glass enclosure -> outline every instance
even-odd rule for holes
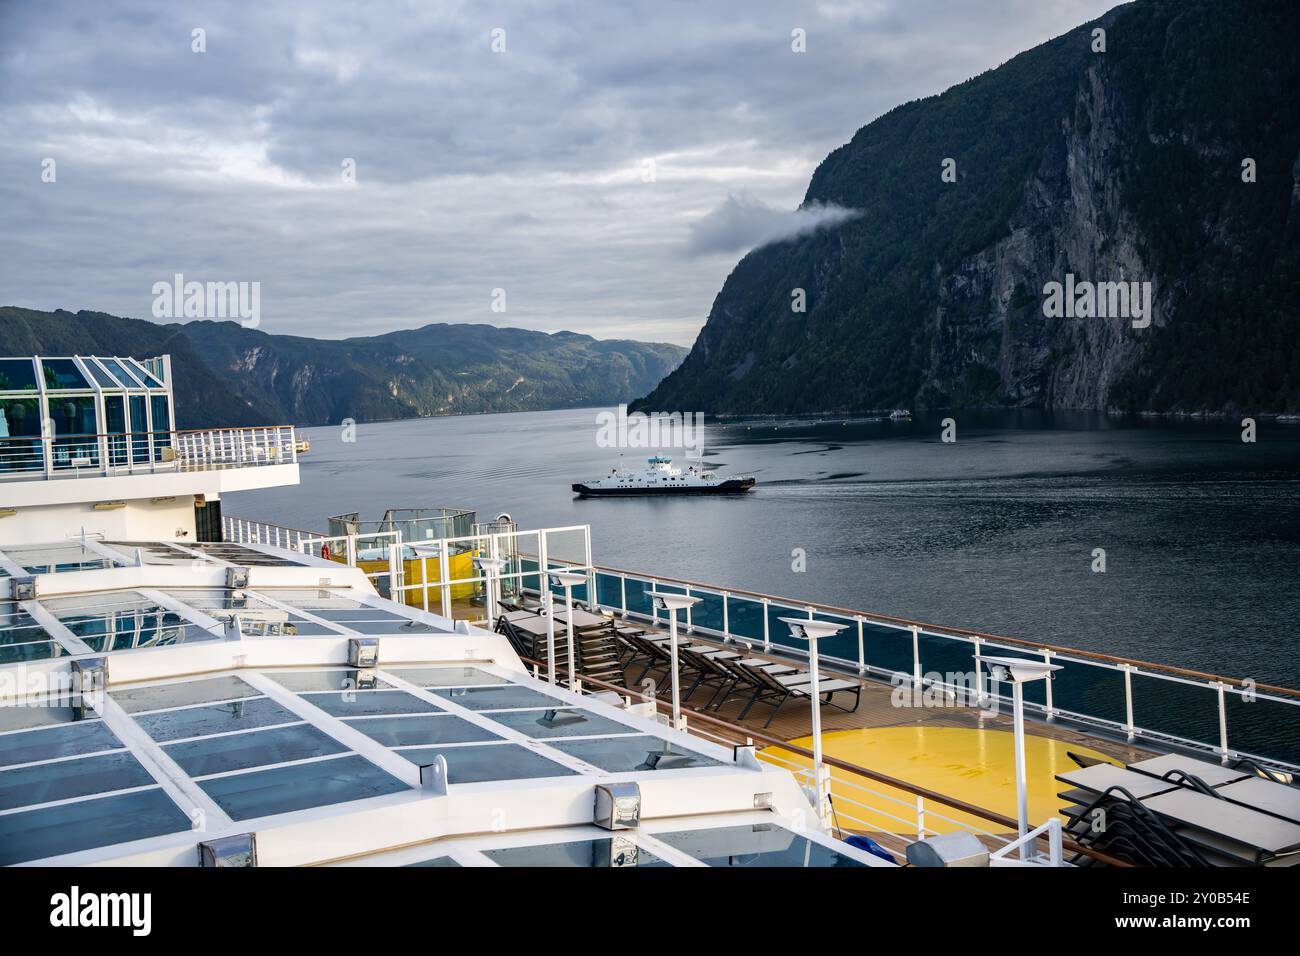
[[[173,460],[174,411],[170,385],[169,360],[165,357],[140,361],[124,357],[106,358],[91,356],[51,357],[0,358],[0,479],[16,476],[74,474],[83,469],[122,468]]]

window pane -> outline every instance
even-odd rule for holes
[[[44,470],[44,452],[41,440],[41,416],[39,399],[0,399],[0,473]]]
[[[33,361],[29,358],[5,358],[0,360],[0,391],[36,390],[37,386]]]
[[[268,698],[255,698],[136,716],[137,723],[156,741],[163,742],[241,730],[251,730],[263,726],[300,721],[299,717]]]
[[[439,710],[434,705],[401,691],[374,690],[335,694],[315,693],[301,695],[303,699],[334,716],[343,717],[428,712],[435,712]]]
[[[508,867],[666,867],[670,865],[647,850],[624,838],[614,837],[557,844],[517,847],[483,851],[484,855],[500,865]]]
[[[609,772],[624,772],[638,770],[660,770],[719,765],[718,761],[684,749],[677,745],[670,745],[660,738],[644,735],[590,740],[552,740],[548,745]]]
[[[0,865],[7,865],[171,833],[183,832],[191,829],[191,822],[159,788],[147,791],[113,796],[0,816]]]
[[[564,702],[558,699],[531,689],[514,685],[499,687],[433,688],[433,693],[448,699],[461,706],[475,711],[503,708],[551,707],[564,706]]]
[[[410,789],[406,784],[379,769],[360,756],[353,755],[313,763],[251,772],[208,780],[199,784],[232,819],[241,820],[395,793]]]
[[[128,713],[151,710],[158,710],[180,706],[246,697],[261,696],[259,691],[235,676],[226,676],[217,678],[199,680],[125,690],[112,690],[109,695]]]
[[[92,387],[71,359],[43,359],[42,362],[45,385],[47,390],[60,389],[84,389]]]
[[[168,745],[164,750],[192,778],[235,770],[299,760],[344,752],[347,748],[321,731],[309,725],[296,726],[256,731],[244,734],[217,737]]]
[[[121,748],[121,744],[101,720],[88,720],[20,733],[0,735],[0,767]]]
[[[402,757],[418,765],[427,765],[441,754],[448,764],[448,782],[452,784],[576,775],[577,771],[565,767],[517,744],[488,744],[438,748],[424,748],[397,751]]]
[[[711,866],[797,867],[860,867],[864,864],[783,828],[769,823],[655,834],[657,839]]]
[[[51,802],[98,793],[151,785],[155,781],[129,752],[116,752],[73,760],[39,764],[0,771],[0,810]]]
[[[380,717],[347,721],[349,725],[387,747],[428,745],[477,741],[500,740],[499,736],[460,717],[448,714],[437,714],[400,717]]]

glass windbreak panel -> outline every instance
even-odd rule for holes
[[[0,734],[0,767],[93,753],[121,748],[121,743],[101,720],[94,719],[14,733]]]
[[[114,359],[102,359],[100,360],[110,373],[118,382],[123,388],[133,389],[143,387],[142,383],[136,380],[119,362]]]
[[[165,709],[189,705],[261,696],[260,692],[236,676],[230,675],[221,677],[195,680],[169,684],[110,690],[110,696],[128,713]]]
[[[484,850],[483,854],[502,867],[667,867],[671,865],[623,836],[563,843]]]
[[[552,740],[547,745],[609,772],[618,772],[677,769],[721,765],[717,761],[650,735],[638,735],[603,739]]]
[[[299,722],[301,718],[268,698],[246,698],[222,703],[140,715],[135,718],[142,729],[155,741],[162,742],[207,736],[213,734],[247,731],[266,726]]]
[[[577,772],[542,756],[517,744],[507,743],[399,750],[395,752],[416,765],[430,765],[439,754],[445,758],[448,768],[448,782],[453,784],[503,780],[528,779],[576,775]]]
[[[129,751],[118,752],[16,767],[0,771],[0,811],[114,791],[154,785],[155,781]]]
[[[41,416],[39,400],[34,398],[0,398],[0,474],[44,470],[44,450],[41,440]]]
[[[392,674],[422,688],[445,687],[459,687],[481,685],[498,685],[511,683],[506,679],[472,666],[453,667],[409,668],[387,669]]]
[[[64,390],[87,389],[92,387],[72,359],[43,359],[41,364],[46,390]]]
[[[283,763],[345,752],[348,748],[315,727],[305,724],[262,730],[242,734],[214,737],[166,745],[165,751],[186,773],[195,778],[213,774]]]
[[[455,715],[447,714],[418,715],[368,718],[347,721],[350,726],[387,747],[420,746],[455,743],[488,741],[501,739],[498,735]]]
[[[0,391],[35,391],[37,387],[34,363],[31,358],[0,358]]]
[[[575,708],[562,708],[544,711],[530,710],[494,713],[487,715],[494,721],[533,738],[541,738],[629,734],[638,733],[634,729],[608,718]]]
[[[242,773],[200,782],[199,786],[234,820],[244,820],[309,808],[375,797],[410,790],[408,786],[356,754],[303,764]]]
[[[129,460],[128,430],[127,426],[125,398],[120,395],[104,395],[105,418],[103,430],[107,437],[109,464],[116,466],[128,464]]]
[[[57,573],[67,571],[95,570],[113,567],[113,562],[92,550],[76,542],[67,544],[33,547],[5,547],[4,552],[5,556],[31,574]]]
[[[373,672],[352,668],[336,669],[296,672],[268,672],[267,675],[287,689],[297,692],[318,692],[389,688],[391,685],[384,683],[374,676]]]
[[[507,686],[490,687],[434,688],[433,693],[449,700],[462,707],[475,711],[512,708],[564,707],[564,702],[552,696],[518,685]]]
[[[310,693],[302,695],[303,699],[316,706],[333,716],[342,717],[354,717],[372,715],[385,715],[439,711],[434,705],[402,691],[372,690],[360,690],[354,692],[332,693]]]
[[[92,467],[98,464],[98,445],[95,400],[93,396],[77,396],[57,397],[51,396],[48,400],[49,415],[53,428],[52,456],[53,466],[57,469]]]
[[[711,866],[796,867],[860,867],[864,864],[788,830],[772,824],[748,825],[662,833],[655,833],[655,838]]]
[[[191,830],[191,821],[159,788],[140,792],[117,795],[28,811],[0,815],[0,865],[10,865],[105,846]]]
[[[136,463],[147,462],[149,458],[149,443],[150,439],[147,415],[147,398],[143,395],[131,395],[128,400],[130,419],[131,432],[129,440],[132,461]]]
[[[152,429],[154,433],[154,440],[155,460],[165,460],[161,448],[171,447],[171,428],[169,412],[169,399],[164,395],[154,395],[150,397],[152,421]]]

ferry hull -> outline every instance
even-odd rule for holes
[[[730,479],[711,486],[647,488],[607,488],[595,487],[580,483],[572,484],[572,491],[582,497],[625,496],[657,496],[738,494],[747,492],[755,485],[755,478]]]

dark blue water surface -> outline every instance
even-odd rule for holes
[[[1118,421],[1084,414],[956,412],[957,442],[942,443],[940,415],[909,422],[783,420],[707,426],[706,461],[725,473],[753,473],[760,484],[739,498],[574,499],[569,485],[607,472],[620,451],[597,446],[597,409],[361,424],[354,443],[343,443],[340,428],[312,428],[300,486],[228,496],[224,511],[312,530],[324,529],[326,515],[358,510],[376,517],[385,507],[460,506],[476,509],[482,519],[508,511],[522,527],[591,524],[596,563],[1156,661],[1287,686],[1300,685],[1300,658],[1293,649],[1300,612],[1300,426],[1260,422],[1257,443],[1243,444],[1237,422]],[[1122,677],[1103,672],[1062,676],[1058,693],[1094,701],[1096,713],[1122,719]],[[910,671],[910,636],[883,629],[869,641],[871,662]],[[925,670],[969,669],[962,652],[926,645]],[[732,609],[733,630],[761,630],[761,608]],[[1159,713],[1144,710],[1144,687],[1134,686],[1137,723],[1159,724]],[[1269,723],[1260,705],[1233,704],[1237,712],[1255,706],[1242,721]],[[1106,573],[1092,571],[1096,548],[1105,549]],[[625,460],[636,463],[649,452],[629,448]],[[806,570],[796,570],[795,549],[803,549]],[[1209,710],[1209,734],[1217,733],[1217,715]],[[700,614],[721,617],[707,601]]]

